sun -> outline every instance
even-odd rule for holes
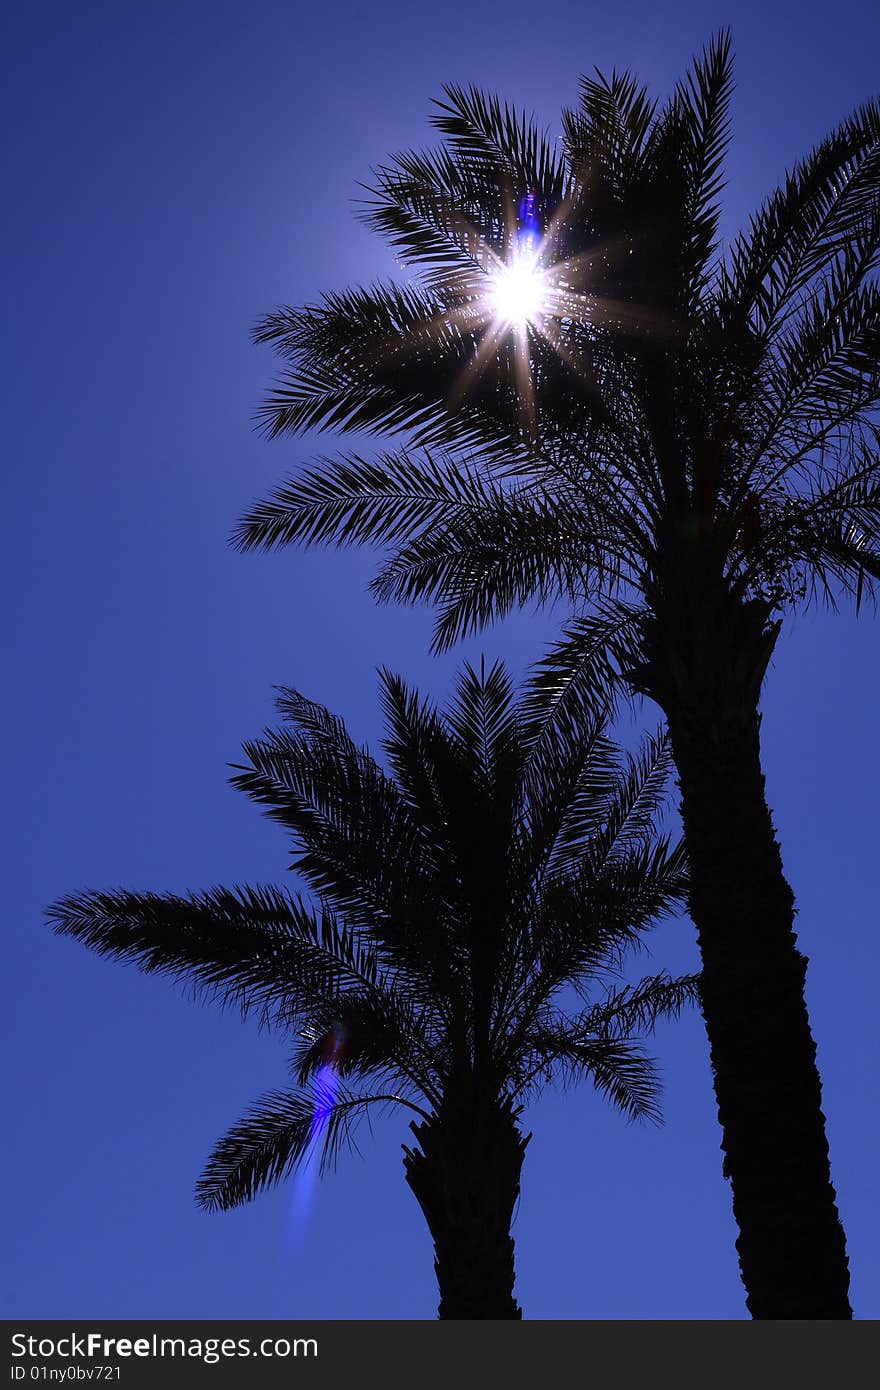
[[[517,248],[509,261],[499,264],[492,273],[488,298],[491,315],[497,324],[521,332],[529,325],[538,324],[548,307],[549,287],[537,254],[531,246]]]
[[[457,305],[442,307],[436,318],[439,332],[445,336],[451,326],[459,342],[467,335],[473,345],[447,397],[448,407],[462,402],[494,363],[514,388],[524,426],[531,438],[539,432],[533,373],[535,355],[545,356],[545,345],[575,373],[581,366],[572,344],[573,328],[590,323],[592,306],[586,291],[583,258],[565,259],[559,256],[557,220],[542,225],[537,215],[535,197],[528,195],[520,201],[518,217],[510,211],[503,248],[489,243],[476,229],[463,222],[455,231],[476,272],[462,277],[463,296]]]

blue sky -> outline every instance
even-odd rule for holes
[[[344,714],[358,738],[379,735],[374,668],[385,662],[442,697],[463,654],[507,655],[520,671],[554,630],[550,619],[518,619],[443,660],[430,659],[425,611],[375,609],[365,592],[370,556],[329,553],[236,557],[225,544],[230,526],[248,501],[329,442],[263,443],[250,421],[274,367],[247,337],[258,312],[389,272],[387,253],[353,218],[358,183],[388,151],[424,142],[430,100],[445,81],[478,82],[535,111],[552,129],[582,70],[632,66],[662,94],[713,30],[731,24],[738,60],[725,230],[730,234],[791,162],[875,87],[880,22],[858,4],[600,4],[509,1],[500,16],[459,0],[422,9],[409,3],[80,3],[7,4],[3,21],[6,237],[3,564],[7,803],[4,1195],[7,1261],[0,1307],[5,1318],[432,1318],[436,1304],[429,1238],[401,1173],[405,1121],[390,1120],[320,1188],[304,1236],[291,1232],[289,1188],[231,1214],[205,1216],[192,1203],[192,1185],[212,1142],[256,1095],[286,1079],[282,1044],[51,934],[41,920],[48,900],[81,886],[176,890],[284,876],[284,837],[226,784],[226,764],[271,718],[271,686],[292,683]],[[836,1182],[849,1239],[856,1316],[880,1315],[877,1069],[877,625],[821,613],[799,618],[781,640],[763,703],[768,790],[798,902]],[[529,1318],[737,1318],[745,1316],[701,1024],[694,1017],[657,1035],[667,1088],[664,1129],[632,1129],[586,1090],[547,1098],[535,1109],[516,1229],[520,1297]],[[682,921],[656,932],[653,966],[688,969],[695,960],[692,927]]]

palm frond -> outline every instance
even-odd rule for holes
[[[385,237],[403,263],[419,267],[423,284],[460,297],[478,297],[480,282],[495,259],[506,255],[521,198],[528,195],[541,213],[556,207],[567,192],[568,173],[563,156],[531,119],[476,89],[447,86],[444,97],[436,102],[432,124],[446,137],[440,149],[399,153],[378,167],[369,188],[361,220]]]
[[[693,309],[710,277],[711,261],[717,247],[720,210],[718,199],[724,185],[722,170],[730,135],[730,103],[733,90],[733,57],[729,30],[725,30],[714,38],[693,65],[684,83],[678,85],[675,96],[677,116],[683,137],[683,152],[687,174],[687,188],[684,213],[688,232],[688,258],[693,268],[691,291]]]
[[[471,311],[452,316],[447,300],[416,287],[387,284],[325,295],[320,304],[301,309],[285,308],[263,318],[256,327],[255,342],[269,343],[292,368],[281,376],[256,417],[267,438],[300,434],[306,430],[367,431],[389,434],[407,432],[413,445],[427,448],[447,445],[466,451],[469,432],[459,416],[454,425],[447,417],[443,403],[456,386],[478,347],[480,324]],[[471,418],[471,442],[484,448],[501,439],[507,448],[510,431],[494,426],[467,403],[464,410]]]
[[[345,919],[350,928],[365,935],[386,967],[405,979],[407,988],[429,1012],[458,987],[459,969],[442,892],[442,868],[448,848],[442,836],[420,821],[403,793],[364,750],[355,749],[347,734],[335,739],[331,726],[305,736],[304,719],[334,718],[317,706],[286,689],[278,701],[288,713],[297,704],[296,729],[271,731],[261,740],[243,745],[249,762],[231,780],[293,834],[296,850],[291,864],[315,894]]]
[[[568,505],[559,497],[535,495],[526,489],[485,495],[483,502],[410,539],[388,561],[370,587],[380,601],[440,603],[431,649],[444,651],[459,640],[528,603],[547,604],[558,598],[571,598],[597,589],[614,564],[595,528],[601,521],[573,502]]]
[[[484,663],[479,671],[466,662],[459,676],[456,692],[445,713],[446,725],[461,746],[473,768],[475,784],[482,784],[492,796],[504,798],[501,784],[510,789],[521,773],[521,751],[515,694],[511,678],[502,661],[495,661],[487,670]]]
[[[608,77],[597,69],[594,75],[581,78],[579,110],[563,112],[563,125],[568,156],[582,186],[597,178],[601,181],[601,186],[618,205],[622,203],[643,157],[647,140],[655,119],[657,103],[649,97],[647,88],[629,73],[613,71]]]
[[[443,789],[454,771],[452,755],[444,723],[435,706],[412,689],[395,673],[383,667],[379,672],[380,692],[386,730],[383,747],[403,796],[417,815],[424,832],[437,851],[445,843],[449,825],[449,808],[444,799]]]
[[[749,322],[763,343],[769,341],[797,296],[837,257],[867,216],[876,216],[877,180],[880,173],[880,103],[873,101],[861,105],[786,176],[785,182],[766,201],[734,243],[718,283],[718,305],[724,327],[734,332]]]
[[[322,1132],[315,1129],[316,1097],[309,1094],[274,1091],[264,1096],[215,1146],[196,1187],[196,1200],[204,1210],[229,1210],[254,1198],[259,1192],[284,1180],[314,1153],[321,1172],[333,1164],[342,1150],[355,1147],[356,1125],[372,1109],[402,1105],[425,1114],[404,1097],[381,1093],[351,1095],[341,1087],[334,1097],[327,1088],[326,1107],[330,1109]]]
[[[102,955],[136,964],[146,973],[162,974],[191,987],[197,997],[221,1004],[238,1006],[246,1014],[256,1011],[268,1022],[288,1023],[291,1014],[308,1009],[316,1000],[333,999],[351,983],[380,988],[376,950],[342,926],[329,912],[318,913],[280,888],[243,886],[232,890],[220,888],[187,896],[126,891],[88,891],[63,897],[50,906],[46,915],[58,934],[72,937]]]
[[[451,149],[466,162],[466,167],[489,165],[509,173],[517,190],[523,194],[539,189],[548,197],[557,201],[564,195],[567,181],[566,166],[554,143],[541,133],[534,121],[494,95],[488,95],[476,88],[449,84],[444,87],[444,99],[436,101],[432,123],[445,137]]]
[[[684,1009],[700,1003],[699,975],[690,975],[673,979],[665,971],[655,976],[643,978],[636,984],[609,991],[603,1000],[594,1004],[570,1023],[574,1033],[582,1031],[590,1037],[598,1036],[624,1039],[653,1031],[659,1021],[678,1018]]]
[[[482,506],[495,495],[498,485],[492,482],[480,460],[456,458],[441,453],[400,451],[367,460],[357,455],[324,460],[276,487],[268,497],[258,502],[241,518],[233,533],[233,545],[240,550],[270,550],[289,545],[393,545]]]
[[[835,588],[854,594],[858,608],[878,577],[880,557],[880,453],[872,443],[861,448],[853,458],[808,480],[808,487],[799,495],[786,497],[780,506],[765,509],[760,545],[743,554],[739,585],[777,584],[808,599],[822,597],[833,605],[836,599]]]
[[[528,1039],[539,1071],[544,1066],[550,1073],[553,1069],[573,1083],[588,1079],[596,1090],[630,1120],[649,1121],[656,1124],[662,1123],[660,1100],[661,1089],[654,1060],[645,1054],[639,1045],[630,1041],[606,1037],[584,1038],[571,1036],[564,1027],[537,1031]],[[531,1083],[533,1072],[522,1086],[525,1090]]]
[[[619,751],[606,734],[604,718],[595,718],[582,726],[579,736],[573,737],[567,728],[551,717],[547,719],[531,748],[526,775],[529,803],[528,844],[534,873],[538,876],[568,873],[583,860],[588,844],[604,824],[608,800],[614,791],[619,765]]]
[[[551,727],[565,727],[574,738],[581,728],[616,712],[620,701],[627,694],[626,675],[639,661],[640,609],[618,601],[596,603],[592,612],[567,624],[560,639],[533,668],[524,700],[526,716],[543,724],[546,719]]]
[[[820,280],[798,317],[775,335],[772,364],[765,375],[764,420],[757,452],[758,459],[779,451],[780,442],[792,467],[798,463],[799,451],[795,446],[802,426],[829,419],[842,423],[869,417],[880,401],[880,288],[866,279],[880,262],[880,217],[877,232],[871,239],[852,239],[826,276]]]
[[[601,858],[596,861],[606,864],[618,855],[627,853],[633,846],[654,838],[658,819],[668,796],[672,759],[667,731],[661,727],[654,733],[643,738],[636,753],[626,755],[624,766],[606,807],[602,826],[593,839],[591,851]]]

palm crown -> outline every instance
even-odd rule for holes
[[[100,952],[191,983],[203,996],[250,1011],[295,1037],[292,1065],[297,1089],[268,1095],[216,1146],[198,1185],[204,1207],[233,1207],[284,1176],[317,1145],[326,1163],[369,1107],[399,1105],[418,1113],[418,1137],[451,1115],[495,1114],[511,1121],[547,1079],[587,1077],[631,1118],[657,1116],[656,1077],[636,1036],[696,996],[696,980],[660,975],[609,988],[609,978],[655,918],[678,907],[686,890],[683,851],[655,828],[666,782],[667,755],[663,739],[648,739],[636,755],[621,755],[595,720],[585,741],[562,721],[535,721],[516,700],[502,666],[464,671],[445,716],[387,672],[381,678],[388,728],[386,773],[326,709],[285,688],[277,699],[284,726],[245,746],[246,760],[232,780],[294,835],[294,866],[319,902],[317,908],[279,888],[238,888],[182,897],[118,892],[73,894],[49,910],[56,927]]]
[[[367,460],[356,456],[323,461],[279,487],[240,522],[235,538],[242,548],[301,542],[378,542],[393,552],[374,585],[380,597],[438,601],[437,647],[534,596],[613,601],[611,630],[633,637],[640,595],[654,599],[695,569],[741,599],[758,598],[765,613],[808,595],[848,590],[860,600],[880,575],[880,487],[873,413],[880,399],[880,294],[874,278],[880,246],[880,105],[864,104],[794,169],[723,255],[717,229],[732,80],[729,38],[715,39],[662,108],[626,73],[584,79],[578,108],[565,112],[557,145],[516,112],[475,90],[448,88],[432,122],[444,137],[439,149],[400,155],[378,170],[364,218],[388,240],[415,281],[327,295],[316,305],[270,313],[258,326],[256,340],[272,344],[289,366],[261,413],[272,436],[313,428],[408,433],[407,448]],[[510,260],[525,225],[540,228],[541,307],[515,330],[493,317],[492,277]]]

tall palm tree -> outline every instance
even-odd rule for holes
[[[664,105],[626,72],[587,77],[555,143],[514,110],[474,89],[447,88],[433,120],[443,142],[424,153],[403,153],[378,169],[364,215],[410,271],[409,281],[327,295],[317,304],[270,313],[255,332],[288,363],[261,416],[270,436],[317,428],[405,435],[405,447],[378,456],[327,459],[289,479],[244,517],[234,537],[241,549],[298,543],[381,544],[388,556],[373,586],[379,598],[437,603],[437,649],[529,600],[562,600],[574,618],[539,672],[534,698],[562,705],[617,679],[659,704],[668,721],[692,873],[690,904],[703,962],[703,1006],[748,1306],[754,1317],[849,1318],[847,1257],[831,1179],[815,1052],[804,997],[806,963],[793,932],[794,908],[766,799],[759,744],[761,688],[784,615],[799,604],[851,595],[858,607],[880,577],[878,433],[880,314],[880,104],[863,104],[794,168],[725,251],[718,230],[732,81],[730,37],[722,33],[704,50]]]
[[[583,738],[563,721],[525,719],[501,665],[484,673],[465,669],[445,716],[388,673],[381,678],[388,728],[386,773],[327,710],[286,689],[277,701],[287,726],[245,746],[247,761],[232,780],[291,832],[296,848],[293,864],[319,902],[318,909],[276,887],[221,889],[187,897],[118,891],[78,893],[50,907],[55,928],[104,954],[191,983],[203,997],[239,1005],[295,1038],[292,1067],[297,1089],[267,1095],[216,1145],[197,1187],[198,1201],[207,1209],[235,1207],[319,1154],[322,1166],[350,1139],[357,1120],[375,1108],[400,1107],[412,1113],[413,1145],[405,1148],[405,1175],[433,1234],[441,1318],[518,1318],[511,1225],[527,1138],[518,1123],[524,1106],[549,1080],[588,1080],[630,1118],[657,1117],[657,1087],[652,1063],[635,1037],[697,996],[696,978],[659,975],[609,988],[611,976],[656,917],[676,908],[687,892],[682,851],[656,830],[669,760],[662,739],[647,740],[638,756],[621,756],[596,719]]]

